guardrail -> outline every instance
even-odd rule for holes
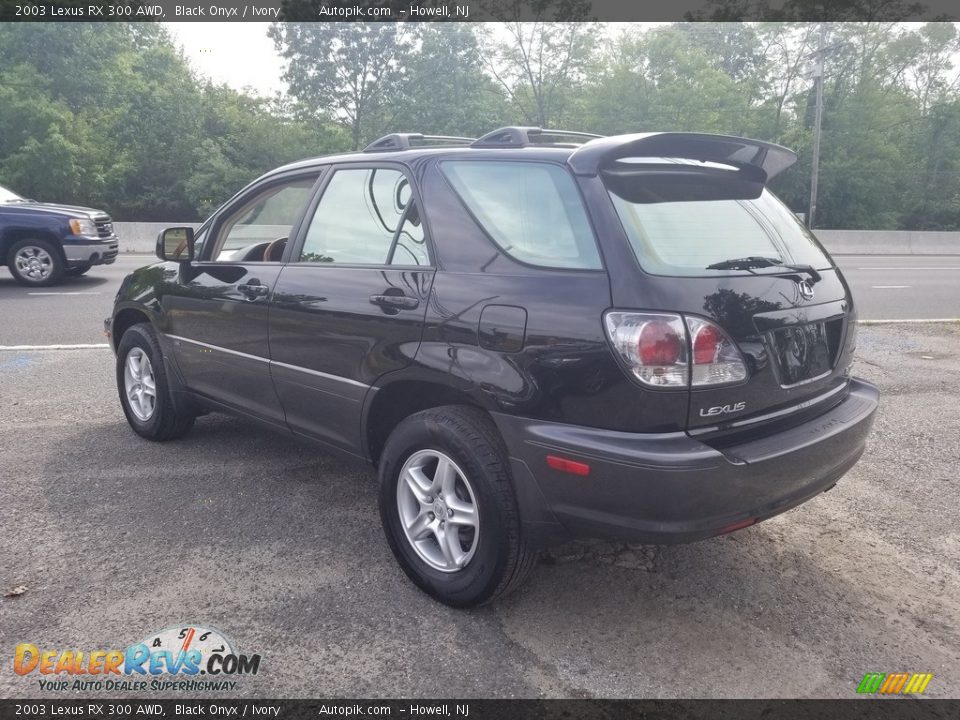
[[[834,230],[824,229],[815,231],[817,236],[830,253],[838,255],[852,254],[859,255],[960,255],[960,232],[890,231],[858,230]],[[200,223],[187,223],[115,222],[115,229],[120,239],[121,252],[153,254],[157,235],[166,227],[187,225],[198,229]]]

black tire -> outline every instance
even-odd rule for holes
[[[24,239],[16,242],[10,247],[7,256],[9,270],[16,281],[23,285],[31,287],[40,287],[54,285],[62,279],[65,271],[65,263],[60,248],[50,241],[41,239]],[[43,268],[43,275],[32,275],[26,270],[19,268],[17,260],[22,251],[37,257],[40,264]],[[41,263],[39,258],[43,259]]]
[[[440,602],[458,608],[472,607],[492,601],[519,586],[535,564],[537,556],[524,539],[506,451],[501,437],[487,414],[476,408],[452,405],[429,409],[412,415],[399,424],[390,435],[382,454],[379,465],[380,488],[379,503],[382,522],[389,545],[404,571],[416,585]],[[408,459],[421,450],[441,451],[453,461],[468,479],[479,510],[479,532],[474,553],[462,569],[446,572],[436,569],[422,559],[403,530],[397,498],[400,473]]]
[[[195,414],[184,408],[175,401],[168,381],[161,351],[153,330],[148,323],[140,323],[129,327],[124,333],[118,345],[116,367],[117,386],[122,408],[129,424],[135,432],[145,438],[156,441],[166,441],[181,437],[191,429],[195,420]],[[142,352],[149,361],[155,387],[155,400],[152,412],[145,418],[140,418],[132,405],[125,388],[125,372],[128,355],[136,351]]]
[[[68,267],[65,271],[66,276],[73,277],[78,277],[83,275],[91,269],[92,265],[88,264],[84,264],[71,267]]]

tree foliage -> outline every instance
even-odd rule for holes
[[[852,0],[826,8],[820,0],[712,0],[702,20],[765,17],[764,23],[705,22],[652,26],[591,24],[583,0],[537,0],[534,17],[519,18],[517,0],[485,0],[504,21],[496,24],[417,23],[344,23],[274,24],[270,32],[287,65],[288,94],[264,100],[198,79],[162,27],[154,24],[0,24],[0,183],[32,197],[105,207],[119,219],[184,221],[202,217],[260,173],[289,160],[358,147],[389,131],[476,136],[503,124],[528,124],[604,133],[680,130],[746,135],[787,145],[799,153],[799,163],[774,181],[774,188],[794,210],[805,211],[809,196],[814,95],[809,67],[820,40],[820,24],[797,20],[831,21],[856,8],[873,8],[876,21],[825,24],[824,100],[818,226],[843,228],[960,229],[960,34],[955,23],[897,24],[884,19],[911,8],[905,0]]]
[[[198,80],[161,25],[149,24],[96,23],[0,23],[0,183],[21,194],[45,200],[90,205],[108,210],[116,219],[186,221],[199,219],[260,173],[286,162],[343,148],[345,137],[330,123],[298,123],[275,104]]]

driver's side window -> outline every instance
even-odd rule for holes
[[[207,259],[218,262],[279,262],[293,227],[309,198],[317,178],[316,174],[290,179],[269,185],[250,195],[226,214],[217,225],[216,234],[210,238],[212,246]]]

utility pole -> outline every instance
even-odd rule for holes
[[[821,134],[823,106],[824,61],[825,51],[825,24],[821,22],[819,26],[819,39],[813,73],[815,84],[815,114],[813,134],[811,184],[811,188],[807,222],[808,227],[813,228],[815,219],[817,201]]]

